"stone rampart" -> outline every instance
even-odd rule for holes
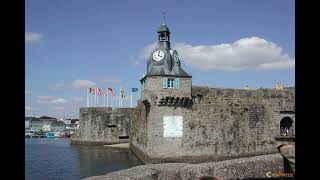
[[[111,107],[84,107],[80,109],[80,117],[79,128],[71,138],[71,144],[108,144],[127,143],[129,140],[129,135],[130,131],[129,124],[130,119],[133,108],[117,108],[113,110]]]
[[[182,162],[195,163],[213,161],[253,156],[273,153],[277,152],[277,147],[281,144],[285,144],[294,143],[295,127],[295,93],[293,88],[281,90],[271,89],[245,90],[233,89],[224,89],[200,87],[192,87],[192,95],[194,99],[194,104],[190,107],[158,106],[156,102],[160,99],[156,97],[151,98],[149,106],[140,103],[134,111],[131,121],[131,129],[132,131],[130,136],[131,148],[144,163]],[[182,116],[183,118],[181,137],[166,137],[164,134],[164,116]],[[290,129],[290,138],[285,138],[277,139],[280,135],[280,122],[283,118],[287,118],[291,119],[293,123]]]

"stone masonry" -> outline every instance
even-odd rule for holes
[[[130,117],[132,108],[119,108],[112,110],[112,107],[84,107],[80,109],[80,121],[79,128],[71,138],[71,144],[109,144],[124,143],[128,142],[129,130],[130,132],[129,125]]]
[[[294,88],[281,90],[271,89],[246,90],[230,89],[224,89],[200,87],[192,87],[192,96],[193,102],[192,106],[181,107],[172,105],[161,106],[159,103],[160,99],[159,95],[151,95],[149,104],[140,103],[133,113],[131,120],[130,147],[139,157],[144,163],[175,162],[188,162],[192,163],[214,161],[273,153],[277,152],[277,146],[286,143],[294,143],[294,134],[295,130],[294,123],[295,118],[294,114],[295,110],[295,93]],[[182,137],[164,137],[164,124],[163,117],[169,115],[173,116],[178,115],[183,117],[183,128]],[[290,131],[290,136],[283,138],[280,137],[280,121],[285,117],[294,120]]]

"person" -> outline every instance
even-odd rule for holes
[[[285,136],[284,128],[281,126],[280,129],[280,134],[281,136]]]
[[[286,126],[285,128],[285,136],[287,136],[289,132],[289,130]]]

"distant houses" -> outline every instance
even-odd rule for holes
[[[37,132],[56,132],[73,131],[78,128],[79,128],[79,119],[65,119],[67,120],[53,118],[45,116],[43,116],[39,118],[33,117],[25,117],[25,132],[28,132],[32,131],[36,133]]]
[[[55,121],[51,123],[51,131],[54,132],[61,132],[65,130],[66,128],[66,126],[64,122],[62,121]]]

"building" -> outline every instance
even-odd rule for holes
[[[137,107],[133,112],[130,123],[130,148],[144,163],[177,162],[201,162],[222,160],[277,152],[276,146],[283,143],[294,143],[295,130],[294,125],[295,117],[294,90],[280,91],[272,89],[245,90],[235,89],[224,89],[192,86],[192,77],[182,69],[178,53],[170,48],[170,29],[163,23],[158,30],[158,45],[152,52],[147,61],[147,73],[141,80],[141,98]]]
[[[25,117],[25,129],[29,129],[30,127],[30,120],[33,118],[31,117]]]
[[[247,85],[244,87],[244,90],[252,90],[252,88]]]
[[[50,128],[51,126],[51,131],[54,132],[63,132],[66,128],[66,126],[64,122],[60,121],[55,121],[51,123]]]
[[[43,121],[39,119],[35,118],[34,118],[30,120],[30,130],[34,130],[32,131],[37,132],[43,131]]]
[[[275,88],[275,89],[279,90],[283,90],[284,88],[284,84],[281,82],[277,82]]]

